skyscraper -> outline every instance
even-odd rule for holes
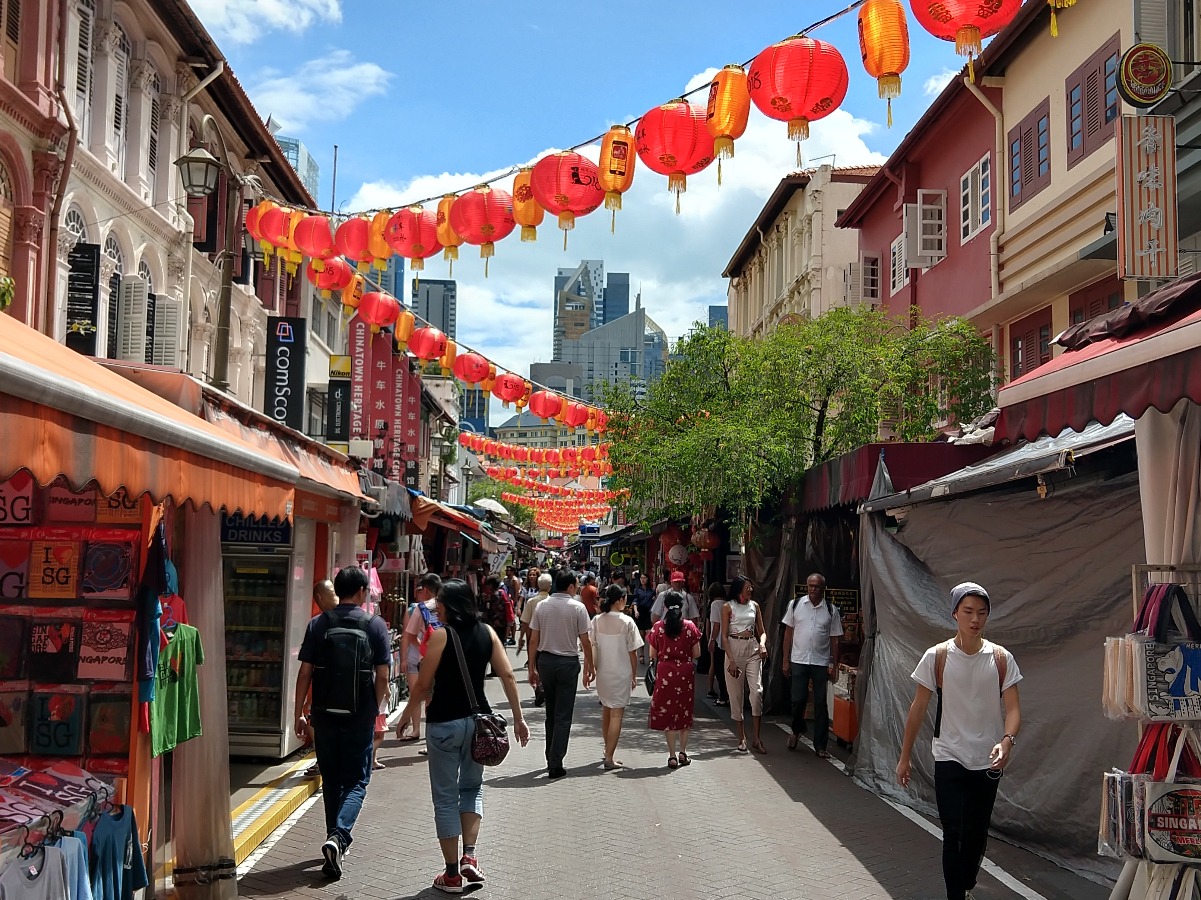
[[[404,271],[405,261],[403,257],[392,255],[387,262],[387,267],[383,270],[373,270],[368,277],[378,284],[379,289],[402,301],[404,294]],[[369,286],[366,290],[375,290],[375,287]]]
[[[552,359],[559,362],[562,358],[563,340],[573,340],[592,328],[599,304],[600,293],[591,266],[599,261],[583,261],[574,269],[559,269],[555,282],[553,349]]]
[[[709,319],[708,323],[710,327],[718,326],[728,329],[728,306],[724,304],[720,305],[709,305],[708,309],[709,313]]]
[[[316,200],[320,186],[320,171],[318,163],[313,158],[306,147],[298,138],[285,136],[276,134],[276,140],[287,159],[312,197]]]
[[[606,324],[630,313],[630,277],[628,273],[617,273],[613,272],[608,274],[603,296],[602,308],[602,324]]]
[[[460,430],[471,431],[482,434],[486,434],[488,428],[489,392],[479,387],[465,387],[463,391],[462,405],[460,419]]]
[[[413,281],[412,298],[413,313],[420,319],[443,331],[451,340],[456,340],[457,320],[457,286],[455,280],[422,279]]]

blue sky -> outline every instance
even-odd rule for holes
[[[706,71],[749,59],[766,46],[843,7],[842,1],[661,4],[460,0],[456,3],[367,0],[191,0],[265,119],[270,114],[304,142],[322,167],[321,207],[329,206],[333,144],[339,145],[337,200],[342,210],[389,206],[469,187],[486,175],[533,161],[545,152],[579,143],[709,80]],[[693,178],[677,218],[663,178],[641,169],[612,236],[603,210],[579,222],[566,253],[550,218],[535,244],[521,244],[515,237],[499,245],[486,280],[474,248],[464,247],[454,273],[460,289],[459,339],[524,375],[530,362],[550,359],[553,277],[558,266],[573,266],[582,258],[603,258],[609,271],[628,271],[650,314],[674,339],[725,297],[724,266],[779,178],[795,168],[795,146],[786,139],[785,125],[752,113],[752,126],[724,170],[720,191],[713,168]],[[805,160],[833,153],[837,166],[883,161],[962,62],[951,45],[929,38],[909,17],[913,54],[890,130],[885,127],[885,105],[859,60],[855,14],[812,33],[840,49],[851,73],[850,91],[841,111],[813,125]],[[428,263],[426,277],[447,277],[439,258]]]

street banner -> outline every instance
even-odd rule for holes
[[[371,334],[370,325],[356,315],[349,324],[348,333],[348,346],[351,359],[351,388],[350,439],[368,439],[368,429],[369,375],[371,368]]]
[[[299,431],[304,431],[304,411],[306,395],[305,369],[306,363],[306,319],[299,317],[269,317],[267,332],[264,401],[264,411],[271,419]]]
[[[1117,130],[1117,275],[1124,279],[1168,279],[1178,276],[1179,258],[1176,129],[1175,120],[1168,116],[1120,116]]]
[[[393,350],[393,338],[390,333],[380,332],[372,337],[372,373],[370,391],[371,402],[370,435],[374,447],[372,469],[382,474],[387,468],[386,460],[392,414]]]
[[[406,377],[404,430],[405,486],[415,490],[419,489],[419,465],[421,442],[421,423],[420,419],[421,403],[421,378],[417,372],[410,370]]]
[[[393,363],[393,387],[391,399],[391,420],[387,444],[387,457],[388,463],[387,476],[389,480],[399,482],[403,479],[403,450],[405,422],[405,399],[408,386],[409,364],[406,353],[395,356]]]

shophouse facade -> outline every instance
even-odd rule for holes
[[[859,229],[861,296],[903,316],[911,306],[928,315],[964,315],[993,340],[1002,382],[1033,370],[1053,358],[1053,337],[1074,322],[1095,316],[1136,296],[1138,285],[1118,283],[1113,256],[1098,258],[1095,243],[1104,243],[1115,203],[1113,123],[1125,111],[1116,91],[1116,61],[1134,37],[1134,14],[1128,1],[1103,0],[1086,15],[1074,8],[1059,12],[1059,37],[1050,36],[1048,8],[1035,4],[1025,5],[1014,22],[988,46],[975,66],[975,80],[959,76],[949,83],[860,196],[839,219],[839,226]]]

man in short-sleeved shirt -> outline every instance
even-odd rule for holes
[[[694,596],[687,591],[686,578],[683,572],[678,571],[671,573],[669,590],[681,593],[685,597],[684,609],[684,618],[692,622],[697,626],[698,630],[702,629],[702,620],[699,606]],[[666,609],[666,591],[658,594],[651,610],[652,622],[658,621],[664,617]]]
[[[360,699],[354,715],[341,716],[317,708],[313,710],[314,742],[318,765],[322,776],[327,839],[320,849],[325,860],[323,873],[331,879],[341,878],[343,857],[351,842],[351,832],[362,806],[370,778],[375,719],[387,695],[391,655],[391,642],[386,623],[375,615],[365,624],[373,671],[373,690]],[[367,573],[359,567],[347,567],[338,572],[333,583],[340,603],[329,612],[313,618],[308,625],[299,653],[300,667],[295,688],[296,732],[303,739],[308,724],[303,715],[303,704],[311,683],[332,676],[320,669],[327,646],[326,635],[334,621],[363,617],[361,608],[368,595]]]
[[[806,731],[805,715],[811,685],[814,697],[814,747],[818,756],[827,757],[829,731],[828,682],[835,677],[840,639],[843,633],[839,611],[825,595],[826,583],[822,575],[814,573],[807,578],[805,597],[793,599],[781,623],[785,626],[783,672],[791,681],[792,718],[791,733],[788,743],[789,749],[796,749],[800,735]]]

